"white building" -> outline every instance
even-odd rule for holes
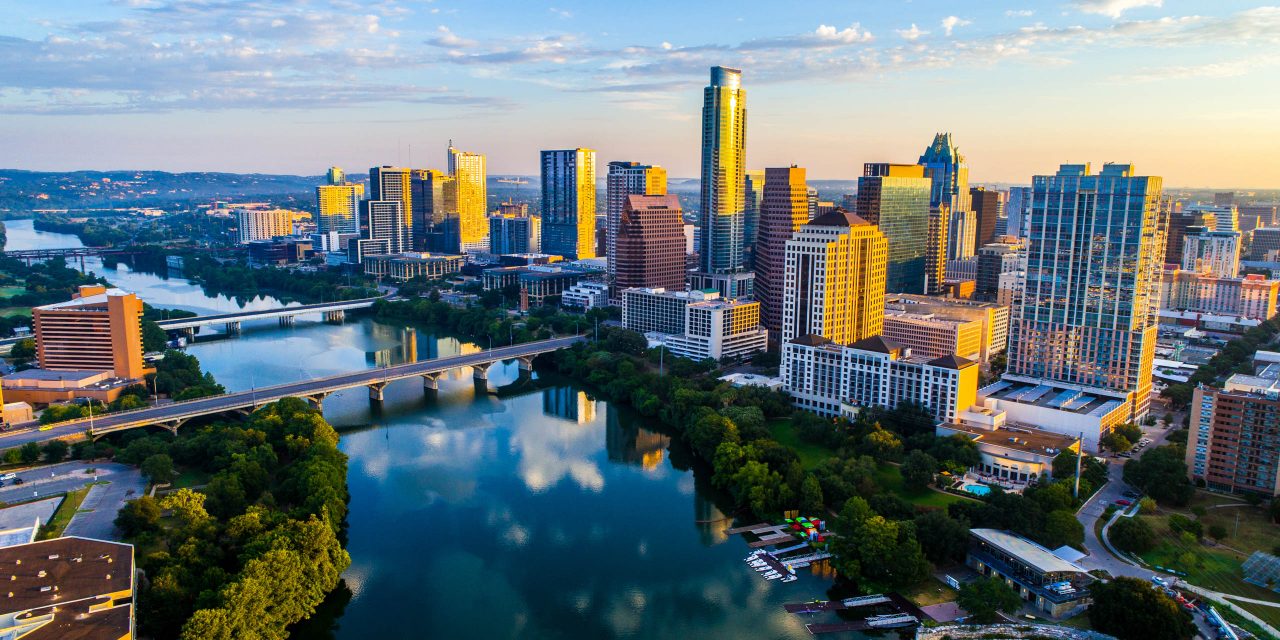
[[[293,212],[285,209],[241,209],[236,211],[238,235],[238,243],[247,244],[256,240],[269,239],[279,236],[293,235]]]
[[[1220,278],[1233,278],[1238,276],[1241,246],[1241,233],[1237,231],[1210,230],[1206,227],[1188,227],[1183,238],[1183,252],[1182,269],[1196,273],[1209,273]]]
[[[1158,308],[1173,311],[1185,311],[1219,315],[1234,316],[1257,320],[1267,320],[1276,315],[1280,293],[1280,281],[1268,279],[1258,274],[1250,274],[1243,277],[1222,277],[1207,273],[1192,272],[1175,269],[1165,269],[1161,283]]]
[[[633,288],[622,291],[623,324],[625,328],[645,334],[652,342],[661,343],[675,355],[695,359],[713,358],[717,360],[746,356],[766,349],[768,332],[760,324],[760,305],[758,301],[742,299],[725,300],[714,291],[669,292],[660,288]]]
[[[586,281],[577,284],[564,291],[561,298],[561,303],[563,307],[587,310],[608,306],[608,292],[609,288],[607,283]]]

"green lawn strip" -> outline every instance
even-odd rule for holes
[[[836,456],[835,452],[823,446],[804,441],[795,432],[792,421],[789,417],[770,421],[769,426],[772,437],[779,443],[796,451],[799,456],[802,466],[807,470],[811,470],[827,459]]]
[[[78,510],[91,488],[87,486],[67,493],[48,522],[41,526],[38,539],[43,540],[51,539],[60,537],[69,523]]]
[[[903,597],[921,607],[955,601],[958,596],[958,592],[931,576],[915,585],[898,591]]]
[[[211,475],[203,470],[191,468],[181,469],[181,471],[174,480],[171,486],[164,491],[174,491],[184,488],[194,488],[202,486],[208,483]]]
[[[1220,592],[1269,601],[1280,601],[1280,595],[1242,580],[1241,565],[1244,558],[1237,552],[1219,547],[1210,547],[1198,542],[1189,544],[1183,541],[1179,535],[1168,528],[1167,511],[1157,515],[1141,515],[1156,533],[1158,544],[1153,550],[1142,555],[1143,560],[1152,565],[1187,573],[1185,580],[1193,584]],[[1190,564],[1183,561],[1192,557],[1195,561]]]
[[[876,474],[876,482],[879,487],[892,492],[913,505],[934,508],[944,508],[950,504],[968,500],[962,497],[929,489],[917,490],[910,490],[906,488],[899,468],[894,465],[881,462],[878,467]]]
[[[1234,605],[1248,611],[1254,615],[1261,619],[1274,628],[1280,629],[1280,607],[1273,607],[1231,599],[1227,599]],[[1250,630],[1254,629],[1251,625]]]

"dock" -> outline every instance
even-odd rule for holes
[[[731,528],[725,530],[725,535],[734,535],[749,532],[755,532],[755,530],[762,530],[772,527],[767,523],[758,523],[753,525]]]
[[[801,614],[809,614],[838,611],[884,605],[890,605],[893,612],[868,616],[860,620],[825,623],[809,623],[804,626],[812,635],[845,632],[900,628],[919,625],[921,620],[925,619],[925,614],[915,605],[898,594],[890,593],[848,598],[843,600],[785,604],[784,608],[790,613]]]
[[[890,597],[883,595],[872,595],[845,599],[840,601],[830,601],[807,603],[799,603],[785,604],[784,607],[788,612],[800,614],[842,610],[888,603],[893,602]]]
[[[918,625],[918,619],[908,614],[899,613],[879,616],[874,616],[858,621],[831,623],[812,623],[804,625],[811,635],[817,635],[831,633],[899,628]]]
[[[748,548],[759,548],[786,542],[794,541],[796,538],[790,535],[776,535],[762,538],[753,542],[748,543]]]

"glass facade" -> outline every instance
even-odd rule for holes
[[[737,273],[744,270],[745,211],[745,141],[746,123],[745,90],[741,88],[741,71],[722,67],[712,67],[710,84],[704,90],[701,171],[701,245],[699,249],[702,270],[709,274]]]
[[[886,277],[886,292],[891,293],[925,293],[927,252],[930,227],[930,198],[932,181],[923,175],[922,169],[915,165],[891,165],[884,169],[870,166],[858,184],[858,215],[877,226],[888,242]]]

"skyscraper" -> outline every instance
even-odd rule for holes
[[[996,236],[995,231],[997,220],[1003,212],[1002,194],[998,191],[981,186],[970,188],[970,198],[971,206],[975,219],[975,250],[995,241]]]
[[[1207,272],[1221,278],[1234,278],[1239,275],[1239,265],[1242,234],[1238,231],[1212,230],[1206,227],[1188,227],[1183,237],[1182,269],[1198,273]]]
[[[349,261],[361,264],[366,256],[404,253],[407,249],[404,243],[406,238],[405,221],[401,200],[371,200],[361,202],[361,218],[360,237],[348,245]]]
[[[748,266],[752,266],[756,255],[756,248],[760,231],[760,222],[765,176],[765,170],[745,170],[744,197],[744,247]]]
[[[978,249],[976,283],[974,299],[982,301],[998,301],[1000,275],[1015,272],[1021,269],[1024,250],[1023,244],[1016,236],[1002,236]]]
[[[1147,414],[1157,329],[1152,296],[1159,274],[1157,212],[1162,186],[1161,177],[1136,176],[1130,164],[1106,164],[1100,174],[1092,174],[1089,165],[1063,165],[1056,175],[1033,177],[1025,292],[1011,322],[1007,379],[1036,383],[1060,383],[1094,396],[1112,397],[1128,405],[1131,418],[1139,418]]]
[[[783,283],[786,270],[786,246],[794,233],[809,221],[806,191],[806,172],[804,168],[793,167],[769,168],[764,171],[758,237],[755,246],[754,271],[754,297],[761,302],[761,321],[776,341],[782,334]]]
[[[541,152],[541,168],[543,247],[544,252],[572,259],[595,258],[596,171],[594,150],[577,148],[565,150],[545,150]]]
[[[1016,186],[1010,188],[1007,204],[1005,208],[1008,220],[1006,234],[1021,237],[1025,235],[1026,214],[1029,210],[1031,198],[1031,188],[1026,186]]]
[[[394,201],[400,203],[400,209],[403,219],[398,227],[402,236],[398,242],[399,248],[391,253],[399,253],[412,247],[414,233],[412,215],[413,210],[411,178],[412,172],[409,168],[384,166],[370,168],[370,191],[369,200],[374,201]]]
[[[612,283],[616,275],[616,242],[618,231],[618,224],[629,195],[665,195],[667,191],[667,177],[666,170],[659,166],[641,164],[637,162],[614,161],[609,163],[606,181],[606,253],[608,260],[608,280]]]
[[[614,275],[613,286],[618,292],[630,288],[660,288],[670,290],[683,290],[686,281],[683,221],[679,198],[674,195],[642,195],[635,194],[627,196],[619,219],[614,259],[609,262]]]
[[[782,342],[806,336],[816,336],[841,345],[847,345],[881,333],[884,319],[885,276],[887,245],[885,237],[874,225],[844,210],[834,210],[801,226],[785,244],[786,265],[783,284]]]
[[[889,293],[924,293],[929,231],[930,193],[934,182],[926,176],[924,166],[881,163],[867,163],[864,167],[864,175],[859,178],[857,196],[857,215],[868,222],[877,226],[888,241],[887,289]]]
[[[462,253],[457,200],[457,181],[443,171],[427,169],[411,171],[411,242],[409,246],[414,250],[457,254]]]
[[[741,86],[741,70],[712,66],[709,86],[705,87],[702,114],[701,195],[700,273],[695,278],[695,287],[717,289],[726,297],[751,295],[752,274],[745,272],[744,249],[745,225],[745,147],[746,125],[745,91]]]
[[[320,185],[316,187],[317,211],[317,228],[320,233],[336,232],[342,234],[353,234],[358,232],[358,220],[359,204],[364,195],[364,183],[346,183]]]
[[[930,200],[930,206],[949,205],[953,218],[959,211],[970,211],[968,176],[968,168],[965,159],[954,144],[950,133],[938,133],[931,144],[919,158],[919,164],[925,168],[925,174],[932,180]]]
[[[486,157],[482,154],[457,150],[450,141],[448,149],[448,173],[455,180],[457,192],[457,212],[461,250],[466,253],[484,253],[488,251],[488,221]]]
[[[1192,208],[1183,208],[1185,209],[1170,211],[1167,228],[1164,262],[1168,264],[1182,264],[1183,260],[1184,237],[1189,229],[1195,227],[1202,227],[1215,230],[1217,218],[1211,213]]]
[[[541,218],[528,215],[528,207],[524,204],[504,203],[499,205],[498,214],[489,217],[490,229],[489,235],[490,243],[490,252],[496,255],[504,255],[530,253],[537,253],[541,251]]]
[[[948,253],[947,240],[950,223],[950,210],[945,204],[937,207],[930,207],[928,223],[925,263],[925,280],[922,294],[937,295],[943,293],[943,282],[946,277],[947,257]]]
[[[950,210],[945,243],[947,247],[946,252],[948,260],[965,260],[971,258],[975,254],[976,222],[975,212],[963,210]]]
[[[340,185],[346,183],[345,172],[340,167],[332,166],[327,171],[326,173],[327,185]]]

